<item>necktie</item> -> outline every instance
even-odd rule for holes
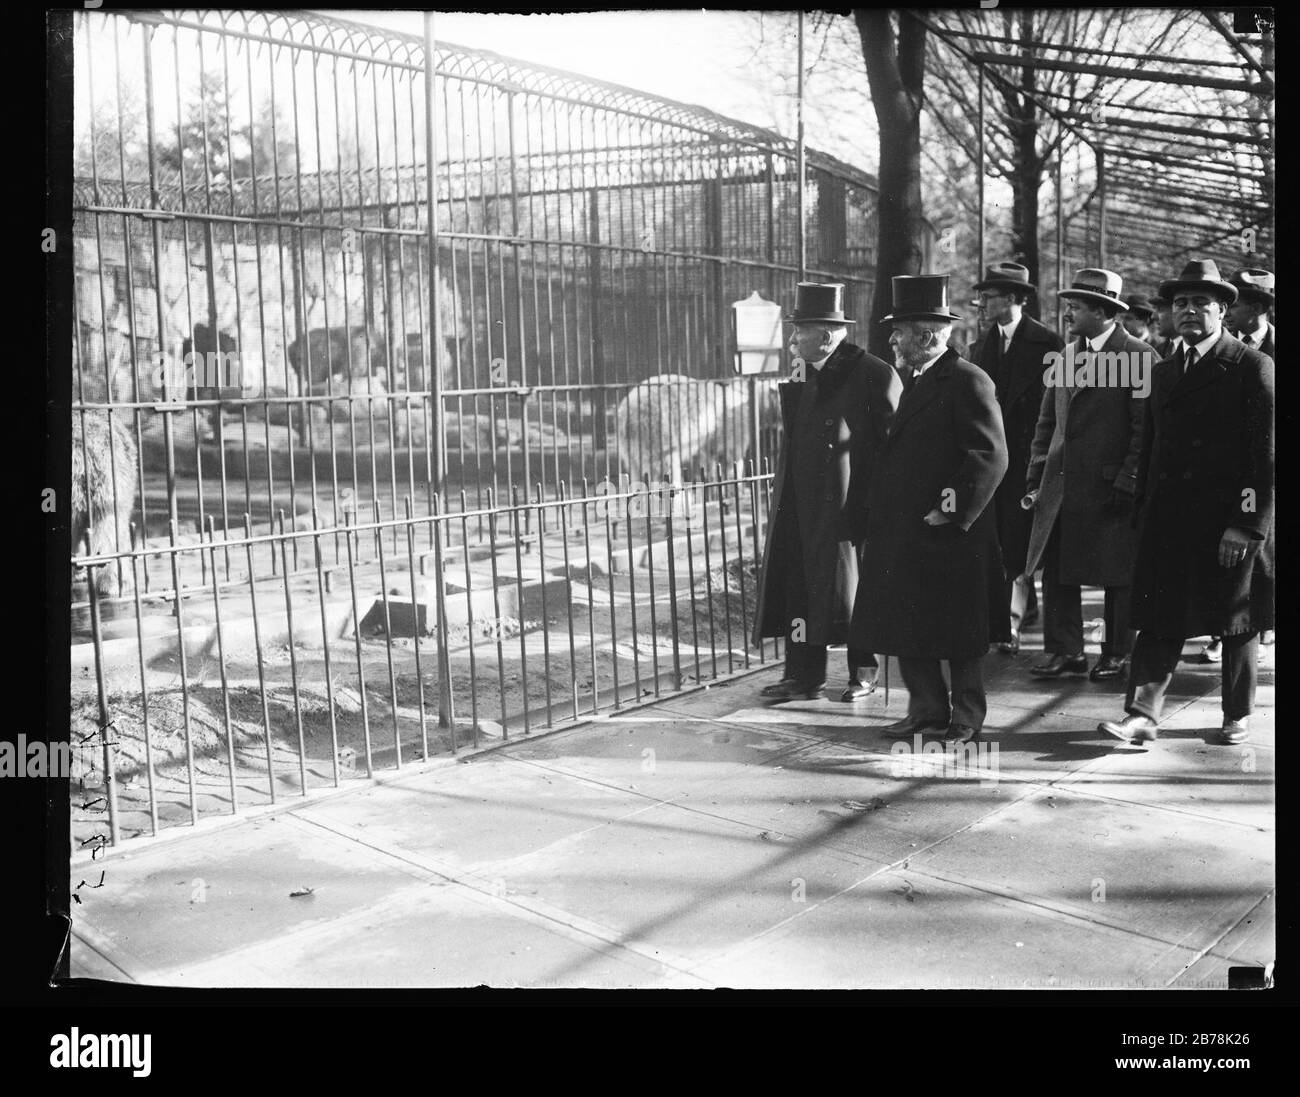
[[[1011,341],[1011,337],[1003,332],[1001,343],[1002,354],[1006,355],[1009,350]]]
[[[1242,337],[1242,340],[1245,346],[1250,347],[1254,347],[1254,336],[1247,334]]]
[[[907,370],[903,376],[903,395],[906,396],[915,385],[918,375],[915,370]]]
[[[1197,360],[1197,353],[1195,348],[1188,348],[1184,361],[1184,375],[1190,370]]]

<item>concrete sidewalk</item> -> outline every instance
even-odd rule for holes
[[[906,711],[895,665],[889,709],[881,692],[852,706],[826,700],[760,706],[757,690],[779,676],[777,666],[652,706],[466,759],[407,771],[375,784],[155,843],[129,843],[122,852],[73,866],[73,886],[104,871],[103,888],[79,888],[71,956],[73,976],[192,986],[1007,988],[1225,987],[1230,965],[1264,966],[1275,958],[1273,673],[1263,669],[1252,740],[1239,747],[1211,745],[1219,720],[1217,667],[1181,667],[1160,740],[1141,749],[1101,737],[1094,725],[1121,712],[1122,683],[1037,682],[1026,673],[1038,651],[987,659],[989,749],[977,770],[921,769],[933,756],[898,756],[876,729]]]

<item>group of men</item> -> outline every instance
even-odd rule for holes
[[[827,646],[848,644],[849,682],[840,699],[852,701],[874,690],[878,654],[895,655],[910,698],[906,717],[883,730],[891,738],[941,732],[950,743],[980,739],[987,709],[981,664],[991,642],[1006,654],[1019,652],[1021,631],[1038,612],[1034,575],[1041,569],[1044,658],[1029,668],[1038,679],[1085,673],[1098,682],[1128,674],[1124,714],[1098,730],[1131,743],[1156,739],[1166,693],[1187,638],[1205,636],[1222,665],[1223,744],[1245,741],[1254,704],[1259,637],[1274,627],[1273,440],[1273,275],[1249,268],[1224,279],[1213,260],[1196,260],[1159,286],[1158,297],[1125,296],[1121,276],[1099,268],[1082,269],[1059,294],[1069,342],[1024,312],[1035,291],[1026,267],[1010,261],[989,266],[975,288],[988,329],[967,360],[950,345],[957,316],[949,308],[947,275],[904,276],[893,279],[892,366],[851,343],[840,283],[800,283],[791,316],[795,376],[779,388],[785,433],[775,475],[754,638],[786,638],[785,674],[762,693],[773,701],[818,696],[827,681]],[[1104,638],[1100,657],[1090,669],[1084,649],[1083,586],[1104,589]]]

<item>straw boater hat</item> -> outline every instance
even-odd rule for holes
[[[919,275],[915,276],[895,276],[892,280],[893,312],[882,318],[881,323],[908,320],[936,320],[945,322],[960,321],[963,317],[950,311],[948,303],[948,275]]]
[[[785,319],[791,323],[814,323],[818,322],[851,325],[857,322],[844,316],[843,309],[844,283],[819,283],[803,282],[797,284],[795,311]]]
[[[1128,296],[1128,311],[1144,321],[1150,321],[1155,315],[1155,306],[1145,294],[1131,292]]]
[[[975,292],[998,288],[1022,289],[1028,291],[1034,288],[1030,282],[1028,268],[1020,264],[1008,261],[986,266],[984,279],[973,286]]]
[[[1160,286],[1161,296],[1172,302],[1177,293],[1198,290],[1212,294],[1228,305],[1234,304],[1238,296],[1238,288],[1222,278],[1214,260],[1193,260],[1185,266],[1179,278],[1162,282]]]
[[[1275,299],[1274,290],[1274,273],[1260,269],[1243,269],[1233,274],[1228,281],[1238,290],[1241,300],[1257,302],[1267,307],[1272,307]]]
[[[1120,297],[1123,285],[1122,277],[1115,272],[1099,268],[1085,268],[1077,271],[1071,286],[1058,292],[1057,297],[1064,299],[1074,298],[1094,303],[1116,305],[1119,311],[1126,311],[1129,304]]]

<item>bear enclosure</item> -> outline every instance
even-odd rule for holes
[[[847,315],[866,318],[873,288],[876,189],[870,176],[809,149],[802,189],[795,142],[695,107],[439,41],[428,82],[426,39],[302,13],[211,12],[75,14],[74,216],[72,770],[92,807],[74,809],[74,836],[83,849],[367,776],[379,769],[626,706],[742,669],[775,653],[748,646],[778,428],[774,373],[739,374],[733,305],[754,293],[785,308],[801,278],[844,282]]]

